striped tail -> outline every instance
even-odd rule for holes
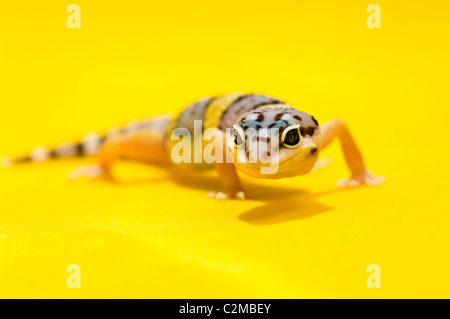
[[[149,131],[158,131],[159,134],[164,134],[163,130],[167,127],[168,122],[172,120],[172,116],[168,116],[163,115],[149,118],[142,120],[133,120],[129,122],[124,126],[120,126],[114,127],[101,134],[94,132],[86,134],[77,142],[68,142],[62,143],[52,148],[41,146],[33,148],[26,156],[12,157],[7,156],[0,158],[0,167],[6,167],[18,164],[34,162],[41,162],[53,159],[90,156],[98,154],[102,145],[107,139],[120,134],[132,134],[135,132],[144,130]]]
[[[65,142],[60,144],[53,148],[43,146],[35,147],[27,155],[16,157],[11,157],[7,156],[0,159],[0,166],[5,167],[13,165],[34,162],[41,162],[53,159],[94,155],[98,153],[102,144],[107,137],[107,135],[100,135],[96,133],[90,133],[83,136],[80,142]]]

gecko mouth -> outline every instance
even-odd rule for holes
[[[238,162],[238,164],[243,164],[251,168],[251,167],[255,168],[265,167],[267,168],[279,166],[288,161],[296,160],[300,157],[303,157],[303,161],[308,162],[312,160],[318,156],[318,147],[310,147],[302,150],[301,152],[295,153],[288,157],[286,157],[281,160],[272,160],[277,157],[271,157],[269,161],[263,162],[259,161],[257,162],[250,162],[246,156],[246,162]]]
[[[310,157],[309,155],[311,154],[312,155],[318,152],[316,147],[313,152],[312,149],[308,152],[302,152],[295,154],[292,156],[285,158],[281,161],[276,162],[274,163],[270,163],[269,167],[270,166],[279,166],[284,163],[288,161],[292,161],[298,159],[298,158],[304,156],[303,161],[307,162],[311,161],[314,157]]]

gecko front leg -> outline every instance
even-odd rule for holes
[[[225,134],[217,133],[217,141],[214,136],[215,146],[216,150],[222,149],[222,153],[218,156],[221,160],[215,162],[215,166],[218,173],[219,178],[223,186],[223,191],[215,193],[210,191],[209,196],[217,199],[235,199],[246,200],[245,192],[241,184],[237,171],[236,167],[233,162],[228,156],[226,148],[226,138]],[[222,141],[222,143],[218,142]]]
[[[321,126],[322,136],[321,148],[324,149],[333,141],[335,137],[338,137],[341,145],[344,157],[351,174],[350,178],[344,178],[337,182],[338,187],[358,186],[362,184],[373,185],[378,185],[385,181],[385,178],[380,176],[375,176],[365,165],[362,155],[345,122],[341,119],[335,119],[327,122]]]
[[[223,192],[215,193],[210,191],[209,196],[218,199],[238,199],[245,200],[245,193],[240,182],[240,180],[235,167],[233,163],[229,163],[223,162],[225,163],[216,163],[216,168],[218,172],[219,177],[222,183],[224,190]]]

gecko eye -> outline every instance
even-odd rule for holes
[[[242,127],[238,125],[233,125],[233,135],[234,143],[236,147],[242,147],[242,146],[244,142],[244,135],[245,135],[244,131]]]
[[[300,131],[299,132],[300,125],[298,124],[293,124],[295,125],[290,125],[285,128],[283,132],[281,137],[281,141],[285,147],[289,148],[293,148],[297,147],[300,143],[301,142],[301,138]]]

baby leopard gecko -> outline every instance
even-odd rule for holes
[[[83,166],[70,173],[71,179],[81,176],[112,179],[112,166],[120,158],[134,159],[156,164],[165,163],[179,163],[173,159],[173,151],[179,141],[172,134],[182,128],[187,135],[195,136],[196,123],[201,123],[198,127],[201,134],[212,128],[216,134],[213,141],[217,147],[219,159],[211,163],[186,161],[182,165],[197,167],[215,167],[223,186],[223,191],[209,195],[218,199],[234,198],[245,199],[245,192],[241,184],[237,171],[253,177],[273,179],[307,174],[311,171],[318,159],[319,152],[327,147],[336,137],[339,139],[344,157],[351,174],[349,178],[340,180],[337,186],[379,185],[385,178],[373,175],[366,167],[361,154],[345,122],[340,119],[330,120],[322,125],[312,116],[293,107],[277,98],[258,94],[231,93],[214,97],[204,98],[186,107],[177,116],[167,115],[157,116],[139,121],[131,122],[124,127],[111,130],[102,135],[91,133],[84,136],[81,142],[63,144],[52,149],[41,147],[34,148],[29,155],[16,158],[4,157],[1,162],[4,167],[12,164],[72,156],[98,155],[98,163],[91,166]],[[275,162],[276,168],[268,173],[264,173],[263,168],[273,168]],[[208,144],[201,138],[200,146],[203,150]]]

